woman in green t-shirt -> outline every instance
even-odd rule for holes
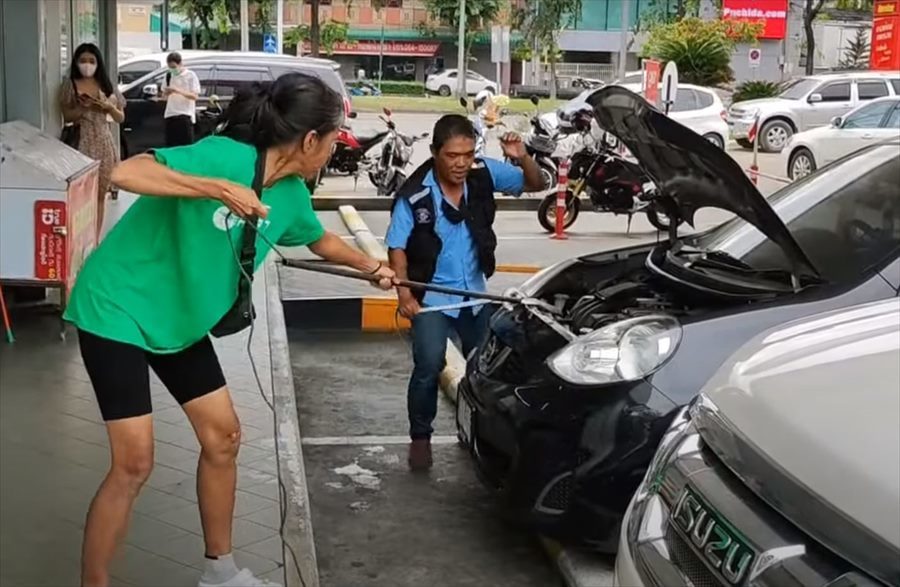
[[[154,446],[149,375],[151,368],[183,407],[201,445],[197,487],[207,558],[200,587],[263,585],[248,569],[239,570],[230,554],[240,428],[209,333],[236,302],[240,269],[236,261],[246,219],[258,217],[255,268],[265,259],[270,241],[285,246],[305,246],[326,260],[381,276],[380,287],[392,288],[393,272],[324,230],[314,212],[304,178],[313,178],[326,162],[344,115],[342,99],[316,78],[300,74],[286,74],[273,83],[259,84],[236,96],[225,114],[225,132],[189,146],[162,149],[124,161],[113,170],[112,181],[119,187],[142,195],[87,260],[79,275],[65,316],[77,326],[81,353],[108,430],[112,464],[92,503],[87,518],[83,548],[82,585],[105,587],[109,582],[108,568],[117,543],[123,539],[133,503],[152,468]],[[261,201],[251,188],[258,157],[264,157]]]

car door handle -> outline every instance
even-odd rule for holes
[[[862,138],[868,140],[874,139],[876,137],[872,134],[870,133],[866,133],[862,135]]]

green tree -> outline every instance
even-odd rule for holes
[[[332,20],[319,26],[320,40],[320,48],[328,55],[332,55],[337,44],[348,40],[349,24]],[[290,45],[296,45],[299,49],[306,41],[311,43],[312,26],[303,24],[293,28],[285,36],[285,44]]]
[[[848,46],[844,49],[844,53],[839,65],[840,69],[851,70],[861,70],[869,68],[870,58],[870,52],[871,48],[868,36],[865,29],[859,28],[856,32],[855,38],[849,42]]]
[[[873,0],[837,0],[835,6],[837,9],[844,10],[871,11],[874,4]]]
[[[558,37],[561,30],[574,24],[582,9],[582,0],[541,0],[536,6],[519,8],[515,11],[513,20],[515,27],[519,29],[528,45],[542,47],[549,63],[551,76],[550,93],[551,99],[556,99],[557,87],[556,65],[559,53],[558,42]]]
[[[805,74],[810,75],[814,74],[816,47],[816,41],[813,28],[814,22],[821,12],[824,6],[825,0],[790,0],[789,9],[797,10],[801,10],[804,27],[804,44],[806,52]]]
[[[706,20],[690,17],[674,22],[664,23],[651,28],[648,40],[643,48],[643,56],[666,62],[673,61],[678,65],[680,79],[687,83],[711,86],[722,84],[732,80],[734,76],[730,66],[731,58],[737,43],[754,41],[762,30],[762,25],[720,20]]]
[[[497,20],[502,7],[501,0],[466,0],[465,17],[465,25],[466,31],[464,48],[467,61],[470,57],[472,45],[477,37],[487,31],[489,26]],[[460,4],[459,0],[423,0],[430,15],[442,25],[455,30],[458,25]],[[460,69],[464,69],[464,64],[459,64]]]

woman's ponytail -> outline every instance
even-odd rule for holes
[[[318,78],[300,73],[289,73],[280,77],[274,82],[257,82],[237,93],[223,116],[225,124],[221,134],[240,141],[252,144],[258,148],[266,148],[299,140],[312,131],[326,134],[338,128],[343,123],[343,104],[341,98]]]

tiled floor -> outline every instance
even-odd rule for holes
[[[15,345],[0,344],[0,585],[14,587],[78,585],[81,534],[88,505],[108,466],[107,440],[89,381],[82,365],[75,335],[62,343],[57,336],[58,322],[50,316],[19,315],[14,317]],[[156,447],[154,472],[138,500],[127,539],[112,568],[115,585],[195,586],[201,572],[204,551],[195,490],[198,447],[185,415],[157,380],[153,382],[153,394]],[[279,534],[279,509],[272,416],[262,398],[250,370],[245,335],[216,343],[243,428],[234,533],[236,562],[271,580],[282,582],[282,544]],[[258,319],[252,347],[266,388],[268,368],[266,317]],[[262,279],[256,281],[257,310],[264,311]]]

